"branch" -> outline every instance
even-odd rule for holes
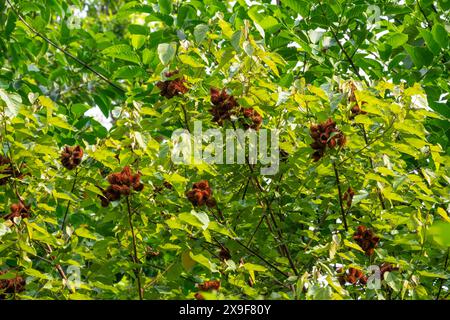
[[[132,235],[133,255],[133,261],[135,264],[139,264],[137,253],[136,237],[133,226],[132,221],[132,213],[130,201],[129,196],[126,197],[127,201],[128,221],[129,222],[130,230]],[[138,291],[140,300],[143,300],[143,293],[141,283],[140,274],[139,270],[135,269],[134,271],[137,279]]]
[[[64,231],[64,229],[65,225],[69,210],[71,202],[70,199],[67,204],[66,210],[65,212],[61,226],[61,231],[65,232]],[[74,191],[76,183],[77,178],[79,171],[80,170],[76,169],[74,177],[74,179],[70,193],[72,194]]]
[[[450,247],[448,247],[447,250],[444,266],[444,272],[446,272],[448,265],[450,249]],[[440,279],[439,290],[436,299],[437,300],[439,300],[441,292],[444,279],[442,278]]]
[[[367,83],[366,79],[361,76],[358,69],[354,63],[352,59],[347,52],[340,42],[335,31],[334,32],[331,22],[330,24],[322,7],[322,4],[319,0],[319,5],[321,10],[324,17],[328,22],[330,26],[330,30],[335,40],[340,48],[344,54],[347,60],[350,64],[355,73],[360,80],[360,81],[364,81],[367,85]]]
[[[30,25],[19,12],[15,9],[10,0],[6,0],[11,9],[14,13],[27,28],[33,33],[55,48],[63,53],[75,61],[82,66],[94,73],[104,81],[122,93],[122,94],[127,91],[117,84],[113,82],[104,75],[94,69],[86,63],[75,56],[66,50],[57,45],[57,44],[45,36]]]
[[[339,201],[341,212],[342,217],[344,225],[345,230],[348,231],[348,227],[346,218],[346,214],[343,206],[342,199],[342,193],[341,188],[338,171],[336,165],[334,161],[333,163],[333,167],[335,175],[336,182],[338,190]]]

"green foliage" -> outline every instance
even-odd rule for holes
[[[246,1],[189,1],[151,0],[143,4],[137,1],[0,1],[0,100],[2,156],[9,157],[17,173],[0,166],[0,182],[0,211],[4,217],[20,199],[31,206],[31,217],[0,221],[0,271],[7,270],[0,279],[11,279],[18,272],[26,281],[25,290],[6,298],[39,299],[137,299],[142,294],[143,299],[194,299],[199,284],[215,279],[221,282],[220,290],[203,294],[206,299],[449,299],[449,273],[449,120],[449,7],[446,1],[353,1],[261,1],[249,7]],[[255,109],[263,116],[263,129],[280,129],[280,148],[288,154],[275,176],[258,176],[260,165],[194,163],[185,165],[171,163],[171,132],[181,128],[192,130],[194,121],[201,120],[205,129],[219,127],[211,119],[210,87],[228,88],[242,107]],[[100,198],[108,185],[107,176],[127,166],[140,171],[144,189],[102,208]],[[317,163],[312,160],[310,126],[333,118],[348,142],[341,148],[329,149]],[[387,262],[399,268],[385,273],[380,288],[340,283],[339,267],[364,269]],[[184,195],[193,183],[208,179],[218,208],[194,207]],[[156,83],[166,80],[165,72],[176,70],[184,77],[188,92],[169,99],[162,97]],[[359,225],[367,226],[381,239],[370,257],[353,236]],[[84,151],[83,161],[75,170],[67,170],[61,163],[61,150],[66,146],[80,145]],[[365,114],[352,115],[352,94]],[[343,195],[350,186],[356,193],[348,206]],[[229,120],[221,130],[233,128]],[[227,249],[231,257],[222,258]]]

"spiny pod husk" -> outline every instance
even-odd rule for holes
[[[358,244],[365,252],[365,254],[369,256],[373,255],[374,251],[374,250],[377,246],[379,242],[380,238],[375,235],[373,231],[364,226],[360,225],[362,226],[358,226],[357,231],[354,233],[353,238]]]
[[[73,170],[75,168],[81,163],[83,155],[83,149],[79,146],[69,147],[71,146],[65,146],[61,154],[61,164],[66,168],[69,170]]]
[[[113,173],[108,176],[107,179],[110,184],[107,189],[103,191],[103,196],[100,196],[102,206],[107,207],[111,201],[115,201],[120,200],[121,196],[126,196],[130,195],[132,190],[138,191],[138,192],[143,190],[144,186],[140,180],[141,174],[139,173],[133,174],[129,166],[125,166],[121,172]]]
[[[181,95],[187,93],[189,89],[183,84],[187,81],[182,76],[175,79],[163,81],[159,81],[156,85],[160,90],[160,95],[169,99],[173,98],[175,96]],[[170,78],[180,73],[179,72],[178,70],[174,70],[176,71],[164,73],[166,78]]]
[[[243,117],[242,121],[241,121],[243,126],[246,130],[251,128],[252,129],[256,131],[258,131],[260,128],[262,124],[263,119],[262,117],[255,109],[251,108],[244,108],[242,113]]]
[[[30,211],[31,205],[26,205],[20,201],[19,203],[12,204],[10,207],[10,212],[8,215],[4,216],[4,219],[7,220],[14,221],[14,218],[19,217],[23,219],[25,218],[29,218],[31,216],[31,212]]]
[[[209,207],[216,207],[216,202],[212,196],[212,191],[207,180],[201,180],[200,182],[194,183],[192,189],[186,192],[186,196],[191,203],[195,206],[201,207],[205,204]]]
[[[318,124],[314,124],[310,126],[310,136],[314,141],[310,145],[314,150],[312,157],[315,162],[321,159],[324,155],[327,147],[331,149],[335,148],[337,146],[343,147],[346,142],[346,138],[342,132],[336,127],[335,121],[330,118],[322,123]]]
[[[231,120],[231,116],[235,114],[237,111],[236,109],[239,105],[234,97],[234,96],[228,94],[225,89],[220,90],[215,88],[210,88],[210,92],[211,102],[213,106],[210,111],[213,117],[212,121],[217,123],[217,124],[222,126],[225,120]]]

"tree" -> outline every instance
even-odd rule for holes
[[[0,1],[0,100],[2,153],[0,165],[0,298],[14,299],[448,299],[450,238],[448,154],[449,148],[449,9],[447,1],[379,1],[313,1],[293,0],[248,2],[151,0],[144,3],[136,1]],[[261,174],[262,161],[252,162],[248,149],[241,163],[173,162],[174,132],[194,133],[199,120],[204,132],[209,129],[262,133],[278,131],[280,162],[275,174]]]

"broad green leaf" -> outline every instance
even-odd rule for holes
[[[159,58],[161,62],[165,65],[166,65],[174,58],[177,48],[175,41],[170,43],[162,43],[158,45],[158,50],[157,48]]]
[[[125,44],[118,44],[120,45],[115,45],[107,48],[102,51],[102,53],[108,56],[119,59],[139,64],[140,62],[139,56],[133,50],[131,47]]]

